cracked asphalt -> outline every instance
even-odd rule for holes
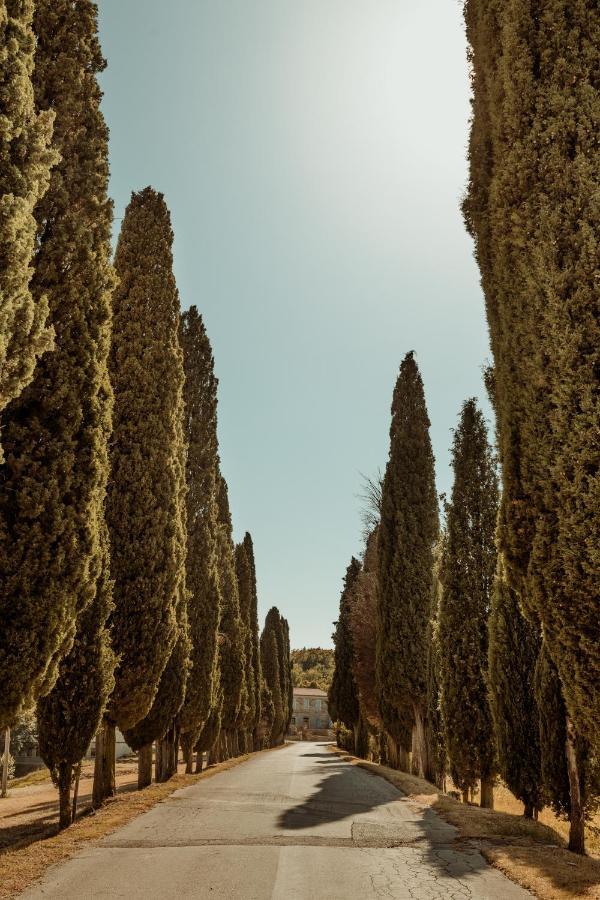
[[[489,866],[477,850],[456,841],[455,829],[430,810],[419,810],[388,782],[339,758],[319,743],[297,743],[275,752],[256,755],[242,765],[180,791],[99,843],[88,847],[66,863],[49,870],[43,881],[22,895],[26,900],[122,898],[152,900],[160,898],[211,898],[229,900],[364,900],[371,898],[425,900],[471,898],[478,900],[523,900],[531,895]]]

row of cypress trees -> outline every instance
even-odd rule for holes
[[[59,790],[61,828],[72,821],[81,761],[96,734],[94,803],[115,792],[115,728],[138,753],[139,787],[151,782],[154,744],[157,781],[176,773],[180,745],[189,771],[201,768],[204,751],[220,759],[280,742],[289,720],[290,665],[288,624],[271,609],[263,633],[269,665],[262,676],[254,550],[250,534],[234,546],[227,486],[220,469],[217,436],[217,383],[211,346],[197,308],[181,313],[173,270],[171,218],[163,196],[150,187],[131,195],[113,261],[111,247],[112,206],[108,196],[108,132],[100,108],[98,74],[105,67],[97,37],[97,8],[91,0],[25,0],[0,3],[0,94],[4,102],[0,142],[2,161],[0,372],[1,459],[0,464],[0,664],[4,682],[0,697],[0,728],[7,729],[36,704],[40,751]]]
[[[369,528],[362,561],[353,558],[346,572],[334,637],[336,667],[329,696],[332,717],[338,720],[340,742],[359,755],[370,755],[394,767],[408,770],[445,788],[448,774],[467,802],[479,788],[481,806],[493,808],[493,788],[498,775],[524,804],[524,815],[532,817],[546,804],[570,820],[570,848],[583,853],[585,818],[593,812],[600,790],[597,761],[589,744],[577,741],[575,760],[570,759],[564,693],[559,672],[548,651],[539,623],[528,617],[506,576],[506,554],[497,549],[497,527],[501,501],[496,459],[489,442],[485,421],[473,398],[463,403],[452,447],[453,488],[450,498],[443,498],[443,524],[440,528],[428,418],[422,380],[412,352],[402,362],[393,397],[389,457],[384,477],[370,488]],[[578,792],[574,799],[569,774],[573,764],[579,769]]]

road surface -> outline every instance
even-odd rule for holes
[[[42,882],[22,895],[27,900],[100,900],[118,898],[153,900],[160,898],[209,898],[219,900],[364,900],[371,898],[423,900],[470,898],[477,900],[523,900],[531,896],[489,866],[475,849],[454,844],[455,830],[430,810],[422,811],[411,805],[395,787],[379,777],[341,760],[320,743],[295,743],[277,751],[258,754],[245,763],[173,794],[170,798],[64,864],[51,868]]]

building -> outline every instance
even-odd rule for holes
[[[292,733],[307,729],[313,731],[325,731],[333,727],[329,716],[326,692],[320,689],[306,688],[293,688],[293,705],[290,729]]]
[[[15,775],[18,777],[34,770],[44,768],[45,764],[39,753],[38,744],[32,744],[24,748],[22,752],[14,755],[15,767]],[[133,752],[126,742],[120,730],[116,728],[116,744],[115,753],[116,759],[132,755]],[[85,757],[86,761],[95,757],[95,739],[93,739]]]

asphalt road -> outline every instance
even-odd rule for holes
[[[174,793],[170,798],[95,845],[85,849],[68,862],[50,869],[43,882],[21,895],[28,900],[103,900],[109,898],[156,900],[160,898],[210,898],[228,900],[365,900],[371,898],[430,900],[434,898],[520,900],[532,896],[490,867],[476,850],[455,844],[455,830],[431,811],[417,810],[387,781],[339,759],[320,743],[297,743],[276,751],[256,755],[244,764]]]

